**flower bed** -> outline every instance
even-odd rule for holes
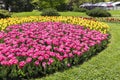
[[[88,20],[98,21],[105,22],[111,22],[120,23],[120,19],[119,18],[109,17],[106,18],[106,17],[99,18],[95,17],[97,18],[89,17],[80,17]]]
[[[113,18],[109,17],[107,18],[96,18],[96,20],[106,22],[111,22],[120,23],[120,19],[118,18]]]
[[[0,77],[1,79],[6,77],[10,79],[10,78],[31,77],[48,73],[51,73],[56,71],[60,69],[65,69],[75,64],[77,64],[81,61],[86,59],[91,56],[97,52],[103,50],[101,49],[105,48],[108,42],[108,34],[104,34],[99,31],[87,29],[85,29],[85,27],[77,25],[61,23],[62,22],[36,22],[32,23],[26,23],[19,25],[15,25],[7,27],[5,31],[1,31],[0,34],[0,74],[1,72]]]
[[[71,17],[62,17],[64,16],[56,17],[46,17],[38,16],[34,17],[36,16],[32,16],[30,17],[20,17],[16,18],[18,17],[13,18],[1,19],[0,22],[0,30],[3,30],[7,27],[11,25],[18,24],[26,23],[33,22],[45,22],[49,21],[56,22],[60,22],[73,24],[83,26],[86,28],[88,28],[92,30],[96,30],[101,32],[104,33],[104,34],[109,32],[109,26],[106,24],[102,22],[95,21],[89,20],[83,19],[85,18]]]

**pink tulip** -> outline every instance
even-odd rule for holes
[[[52,63],[55,61],[51,58],[49,58],[49,62]]]
[[[45,58],[43,56],[39,56],[38,59],[40,61],[41,61]]]
[[[23,68],[25,66],[26,62],[25,61],[21,61],[20,63],[19,61],[19,68]]]
[[[69,62],[67,65],[69,68],[71,66]]]
[[[29,57],[26,59],[26,63],[30,63],[32,60],[33,59]]]
[[[39,61],[35,61],[35,65],[38,66],[40,64]]]
[[[42,65],[45,69],[46,67],[46,62],[42,62]]]

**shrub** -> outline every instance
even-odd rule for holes
[[[85,13],[89,16],[96,17],[110,17],[112,15],[110,13],[105,10],[104,10],[100,8],[95,8],[93,9],[88,11]]]
[[[89,11],[85,8],[79,8],[77,7],[73,9],[73,11],[78,12],[84,12]]]
[[[42,11],[41,16],[60,16],[60,15],[57,11],[57,10],[50,8],[46,8],[48,9],[45,9]]]
[[[0,10],[0,18],[4,18],[12,16],[11,15],[11,13],[9,11],[5,10]]]

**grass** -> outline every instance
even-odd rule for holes
[[[113,17],[120,17],[120,10],[110,10],[109,12],[111,13]]]
[[[111,26],[110,33],[111,31],[112,39],[111,37],[110,42],[111,42],[105,50],[101,52],[97,55],[93,57],[89,60],[85,62],[81,65],[75,66],[69,69],[64,71],[65,72],[57,72],[48,76],[41,78],[35,80],[119,80],[120,78],[119,73],[120,75],[120,44],[119,46],[120,42],[120,36],[119,38],[120,32],[120,24],[114,23],[107,23]]]
[[[40,16],[41,12],[40,12],[36,10],[35,10],[31,12],[23,12],[13,13],[12,17],[18,17],[31,16]],[[67,12],[58,12],[62,15],[60,16],[75,16],[86,17],[84,16],[89,17],[85,14],[87,13],[79,12],[65,11]],[[114,17],[120,17],[120,10],[113,10],[109,11],[112,15]]]
[[[19,17],[32,16],[38,16],[42,13],[38,11],[33,11],[31,12],[22,12],[14,13],[13,12],[12,17]]]
[[[13,13],[12,17],[19,17],[32,16],[40,16],[41,12],[37,11],[34,11],[30,12],[23,12],[17,13]],[[59,12],[61,16],[88,16],[84,13],[78,12],[74,12],[68,11],[66,12]]]
[[[70,11],[66,12],[58,12],[62,15],[60,16],[78,16],[83,17],[88,16],[84,13],[80,12],[73,12]]]

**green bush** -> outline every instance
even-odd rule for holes
[[[11,13],[9,11],[5,10],[0,10],[0,18],[4,18],[12,16],[11,15]]]
[[[112,15],[110,13],[105,10],[104,10],[100,8],[95,8],[93,9],[88,11],[85,13],[89,16],[96,17],[110,17]]]
[[[45,9],[42,11],[41,16],[60,16],[60,15],[57,11],[57,10],[50,8],[46,8],[48,9]]]
[[[79,8],[77,7],[73,9],[73,11],[78,12],[84,12],[89,11],[85,8]]]

